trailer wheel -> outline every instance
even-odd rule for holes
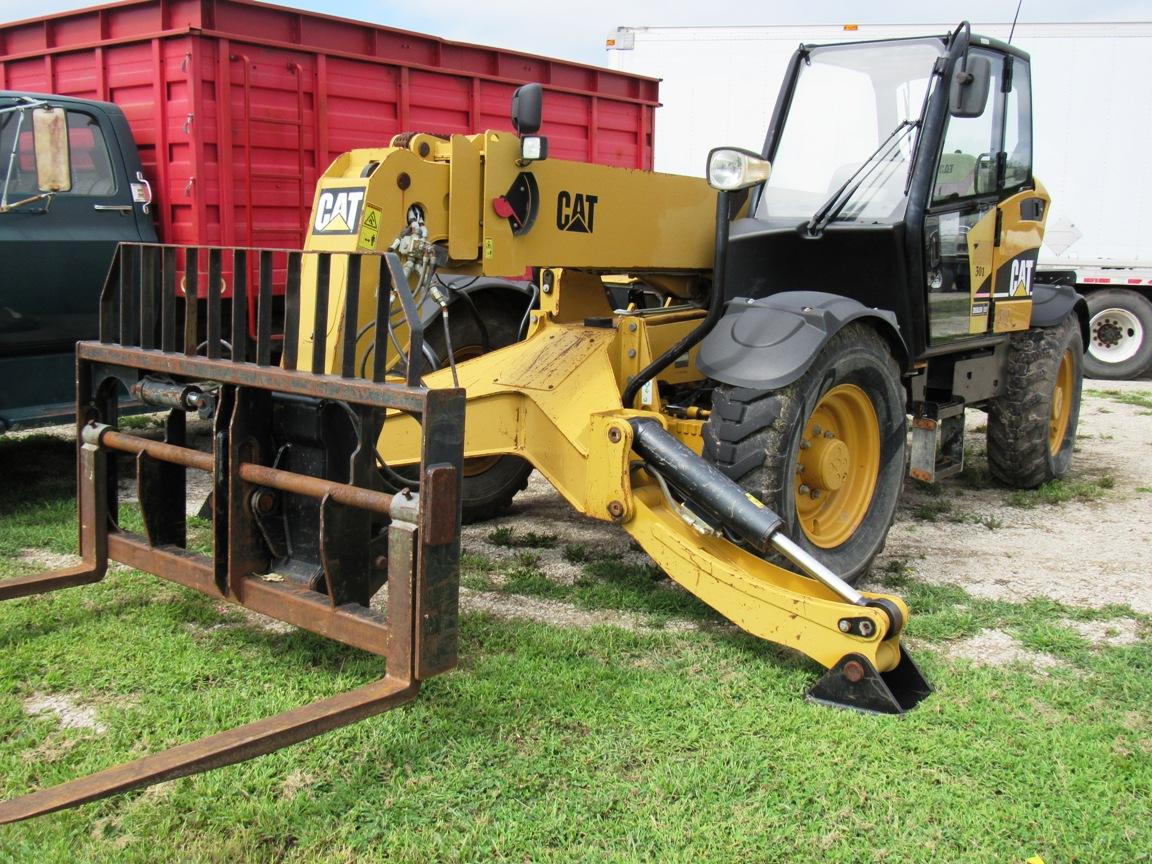
[[[988,404],[987,445],[989,469],[995,479],[1007,485],[1019,488],[1032,488],[1066,475],[1071,462],[1081,400],[1083,351],[1079,325],[1073,313],[1056,327],[1032,329],[1013,334],[1009,346],[1005,392]]]
[[[459,363],[518,341],[520,325],[525,313],[524,307],[510,302],[498,292],[477,292],[471,296],[475,311],[463,301],[450,306],[449,324],[454,358]],[[526,487],[533,466],[521,457],[509,455],[467,458],[463,465],[462,517],[464,523],[480,522],[496,517],[509,508],[515,495]],[[443,358],[440,367],[447,367],[447,351],[442,321],[438,319],[426,329],[426,342],[438,358]],[[476,321],[477,314],[483,321],[484,331]]]
[[[782,517],[787,535],[848,582],[856,582],[882,549],[896,511],[906,460],[906,406],[900,371],[885,340],[864,324],[850,324],[833,337],[800,380],[780,390],[764,391],[718,384],[713,395],[712,413],[704,429],[704,455]]]
[[[1089,327],[1090,341],[1088,354],[1084,358],[1084,372],[1088,377],[1119,380],[1138,377],[1152,366],[1152,301],[1135,291],[1119,289],[1109,289],[1091,292],[1087,296],[1090,320]]]

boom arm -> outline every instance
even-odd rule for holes
[[[422,134],[394,139],[392,148],[352,151],[339,157],[325,173],[318,186],[306,248],[317,251],[383,251],[412,222],[413,208],[418,208],[430,241],[445,246],[450,270],[479,275],[510,276],[538,266],[574,268],[602,272],[707,272],[713,263],[712,232],[716,193],[701,179],[559,160],[524,163],[519,157],[519,141],[512,133],[490,132],[472,136],[454,135],[448,139]],[[378,228],[364,220],[379,220]]]

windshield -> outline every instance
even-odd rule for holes
[[[906,180],[919,131],[894,134],[905,123],[919,121],[934,63],[945,50],[940,38],[824,46],[812,49],[800,73],[772,166],[772,174],[757,207],[757,217],[810,219],[851,178],[849,199],[838,208],[834,221],[890,222],[900,219],[904,209]],[[857,173],[866,162],[871,166]]]

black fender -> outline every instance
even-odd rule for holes
[[[844,326],[854,321],[865,319],[888,341],[902,370],[908,369],[909,353],[892,311],[870,308],[851,298],[823,292],[799,291],[779,293],[762,299],[735,298],[727,302],[723,317],[701,343],[696,366],[707,377],[732,386],[769,390],[785,387],[800,378],[826,343]]]
[[[1088,351],[1089,341],[1089,313],[1086,300],[1072,286],[1065,284],[1034,282],[1033,286],[1031,318],[1029,323],[1033,327],[1055,327],[1062,323],[1070,313],[1075,312],[1079,322],[1084,350]]]

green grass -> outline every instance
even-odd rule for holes
[[[939,521],[951,514],[953,506],[951,501],[941,498],[931,498],[913,507],[911,515],[920,520],[934,522]]]
[[[1017,604],[971,597],[960,588],[923,583],[897,560],[879,578],[914,609],[908,634],[925,647],[917,657],[937,692],[903,720],[810,706],[801,696],[821,672],[807,659],[726,628],[680,631],[561,628],[464,612],[458,671],[427,681],[418,702],[260,759],[0,829],[0,862],[261,862],[653,861],[954,862],[1126,862],[1145,860],[1152,843],[1152,649],[1149,618],[1122,608],[1085,610],[1040,600]],[[101,584],[0,604],[0,793],[10,797],[369,682],[381,673],[381,660],[303,632],[268,633],[206,598],[143,574],[121,571]],[[716,621],[720,618],[650,568],[589,556],[575,585],[558,585],[543,577],[540,552],[523,549],[509,563],[468,552],[461,577],[479,582],[502,572],[505,593],[550,597],[580,606]],[[25,548],[72,550],[71,480],[32,466],[70,470],[71,447],[0,440],[0,470],[24,479],[0,505],[0,576],[26,572],[14,556]],[[944,648],[987,627],[1008,631],[1030,649],[1052,653],[1062,664],[1040,675],[1024,667],[984,667],[945,658]],[[22,703],[33,693],[61,693],[98,709],[105,733],[62,728],[53,720],[26,716]],[[1119,614],[1140,619],[1144,638],[1135,645],[1099,649],[1062,622],[1103,621]]]
[[[1007,502],[1010,506],[1022,508],[1057,505],[1073,501],[1090,501],[1099,499],[1109,490],[1114,488],[1114,479],[1110,476],[1106,475],[1090,481],[1052,480],[1032,490],[1017,490],[1008,495]]]
[[[608,549],[600,549],[584,544],[565,544],[562,551],[563,558],[570,563],[579,564],[601,561],[618,560],[621,556],[619,552]]]
[[[551,533],[540,533],[533,531],[529,531],[517,536],[515,529],[509,526],[501,526],[489,533],[487,539],[494,545],[513,548],[554,548],[558,541],[558,535]]]
[[[1152,395],[1144,392],[1127,392],[1114,389],[1101,390],[1093,389],[1086,389],[1084,393],[1091,396],[1108,399],[1114,402],[1136,406],[1147,410],[1139,413],[1152,413]]]

